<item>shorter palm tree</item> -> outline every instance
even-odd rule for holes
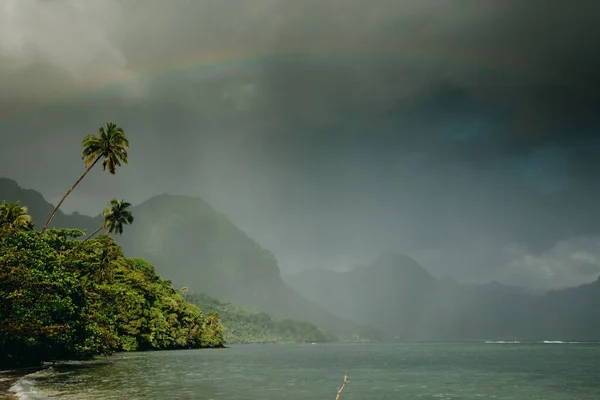
[[[111,266],[112,261],[108,249],[104,248],[100,256],[100,260],[99,267],[97,271],[97,275],[100,282],[105,282],[113,279],[113,270]]]
[[[183,295],[184,301],[186,301],[188,291],[188,287],[183,287],[182,286],[181,291]]]
[[[114,198],[110,202],[108,207],[103,211],[103,224],[95,231],[87,237],[82,243],[84,243],[102,230],[105,230],[107,234],[112,233],[122,235],[124,225],[131,224],[133,223],[134,219],[131,212],[127,210],[131,205],[131,204],[122,200],[120,201]]]
[[[0,206],[0,227],[10,230],[29,230],[33,228],[33,224],[30,215],[28,215],[28,210],[26,206],[21,206],[19,201],[9,202],[4,201]]]

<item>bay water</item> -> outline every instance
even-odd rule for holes
[[[275,399],[334,400],[346,373],[349,380],[340,399],[399,399],[448,400],[452,399],[541,400],[600,399],[600,344],[566,343],[432,343],[354,344],[337,343],[333,344],[268,344],[234,345],[225,349],[214,349],[123,353],[87,362],[62,363],[21,377],[11,383],[10,393],[20,399],[121,399],[134,400],[164,399],[233,400],[237,399],[268,400]]]

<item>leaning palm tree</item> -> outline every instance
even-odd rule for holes
[[[108,207],[103,211],[103,222],[101,226],[87,237],[85,239],[82,243],[84,243],[102,230],[104,230],[108,233],[118,233],[120,236],[123,232],[123,226],[127,224],[132,224],[134,220],[131,212],[127,210],[131,205],[131,204],[122,200],[120,201],[113,198],[110,202]]]
[[[103,158],[103,169],[114,175],[117,168],[123,164],[128,164],[128,155],[127,150],[129,146],[129,142],[125,135],[124,131],[113,122],[108,122],[105,128],[100,126],[98,135],[91,134],[86,136],[82,143],[83,149],[82,159],[84,159],[86,170],[69,190],[64,195],[51,214],[40,233],[40,237],[44,234],[58,210],[66,198],[75,188],[96,164],[99,160]]]
[[[4,201],[0,206],[0,227],[9,229],[10,230],[16,229],[21,230],[28,230],[33,228],[31,217],[28,213],[27,207],[20,205],[19,201],[9,202]]]

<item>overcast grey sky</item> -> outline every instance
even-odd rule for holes
[[[136,203],[163,192],[200,195],[278,256],[283,273],[316,267],[343,269],[370,262],[382,252],[392,250],[410,253],[434,274],[465,280],[495,280],[538,287],[561,287],[594,280],[600,271],[599,150],[600,5],[597,1],[511,0],[231,0],[171,0],[3,0],[0,4],[0,173],[42,193],[54,203],[81,172],[80,141],[110,119],[123,126],[131,141],[130,164],[114,178],[97,170],[65,201],[64,210],[94,213],[106,203],[106,192]]]

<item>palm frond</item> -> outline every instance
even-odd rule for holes
[[[112,122],[107,122],[106,127],[100,127],[97,135],[90,134],[85,137],[82,143],[83,148],[82,159],[84,159],[86,167],[90,165],[98,158],[103,158],[103,169],[112,174],[116,174],[117,169],[124,164],[128,164],[128,158],[127,149],[129,146],[129,142],[125,135],[123,129]]]
[[[131,206],[131,203],[126,202],[123,200],[120,201],[114,198],[109,202],[109,206],[103,211],[104,224],[108,233],[114,233],[123,234],[124,225],[133,223],[134,219],[131,212],[126,209]]]
[[[32,229],[33,225],[31,217],[28,213],[28,210],[26,206],[21,206],[19,201],[11,202],[4,201],[0,206],[0,226],[12,229],[25,230]]]

